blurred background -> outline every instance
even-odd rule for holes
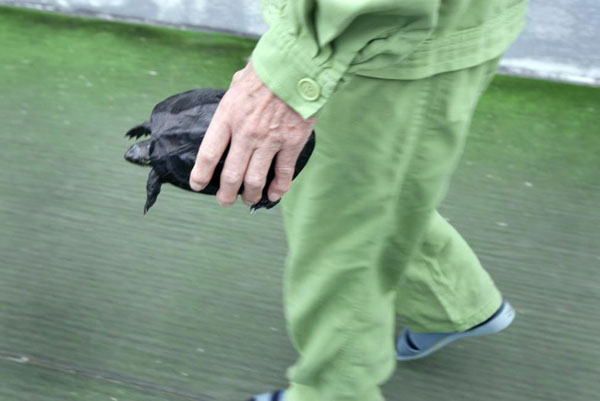
[[[222,210],[213,197],[190,194],[165,185],[160,200],[147,216],[142,216],[147,170],[127,164],[121,156],[131,143],[122,137],[129,128],[147,119],[154,104],[172,94],[199,87],[227,87],[233,72],[243,67],[264,27],[256,0],[211,2],[200,0],[92,0],[0,1],[0,400],[12,400],[243,400],[256,393],[285,386],[285,369],[296,357],[286,337],[281,304],[281,276],[286,247],[278,208],[251,215],[243,204]],[[390,401],[427,401],[432,400],[591,401],[600,399],[600,178],[600,8],[596,0],[532,0],[526,31],[505,56],[498,75],[478,106],[468,147],[441,212],[465,235],[518,313],[516,322],[505,334],[456,344],[428,359],[400,365],[384,391]]]

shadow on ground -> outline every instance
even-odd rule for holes
[[[212,198],[167,188],[148,216],[142,216],[146,170],[124,163],[122,155],[129,144],[122,135],[130,127],[146,119],[153,104],[173,93],[197,87],[227,87],[231,74],[243,66],[254,42],[221,36],[78,19],[0,8],[0,227],[0,400],[244,400],[251,394],[285,385],[284,370],[296,357],[285,336],[280,289],[285,243],[278,209],[250,215],[244,205],[221,210]],[[408,401],[452,400],[581,401],[595,400],[599,392],[600,328],[600,135],[600,90],[498,76],[480,104],[471,138],[443,212],[471,243],[519,313],[515,325],[503,335],[456,344],[425,361],[402,364],[385,388],[389,400]]]

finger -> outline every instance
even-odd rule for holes
[[[274,202],[278,200],[290,189],[296,162],[300,153],[301,148],[291,148],[289,149],[283,149],[277,154],[275,164],[275,176],[269,187],[268,193],[268,197],[270,201]]]
[[[208,185],[214,173],[215,168],[222,156],[230,140],[231,132],[229,126],[218,118],[213,118],[199,148],[195,163],[190,176],[189,184],[193,191],[199,191]]]
[[[269,169],[276,154],[276,150],[267,148],[258,148],[253,154],[250,160],[244,179],[244,189],[242,196],[245,204],[250,205],[256,204],[262,197],[262,192],[265,185]]]
[[[245,139],[236,139],[240,136],[232,138],[230,150],[225,161],[220,180],[220,187],[217,193],[217,199],[221,205],[226,206],[233,204],[237,198],[238,193],[246,172],[248,164],[254,150]]]

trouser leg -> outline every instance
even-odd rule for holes
[[[335,94],[323,111],[316,128],[317,142],[315,153],[282,202],[289,246],[285,277],[285,310],[290,336],[300,355],[298,362],[289,370],[290,386],[286,401],[376,401],[382,399],[378,386],[389,377],[394,367],[394,324],[396,287],[417,245],[421,243],[429,221],[440,199],[462,148],[470,116],[484,79],[492,67],[486,65],[415,81],[391,81],[355,76]]]
[[[398,314],[413,332],[442,332],[464,331],[480,323],[493,314],[501,305],[502,297],[488,273],[484,270],[475,254],[459,233],[438,213],[434,212],[431,217],[423,240],[416,250],[408,263],[397,287],[396,309]]]

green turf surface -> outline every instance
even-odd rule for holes
[[[147,170],[124,163],[122,155],[130,143],[123,138],[124,131],[147,118],[153,105],[170,94],[198,87],[226,87],[233,72],[243,66],[254,42],[222,36],[78,19],[0,8],[0,346],[0,400],[244,400],[251,394],[285,385],[285,369],[296,357],[286,338],[281,305],[281,268],[286,248],[278,209],[250,215],[244,205],[221,209],[213,198],[165,187],[156,205],[146,217],[142,216]],[[505,334],[456,344],[426,360],[401,365],[385,389],[389,401],[472,400],[551,400],[590,401],[597,398],[600,372],[600,210],[600,90],[498,76],[480,104],[469,145],[442,211],[471,243],[519,313],[515,324]]]

